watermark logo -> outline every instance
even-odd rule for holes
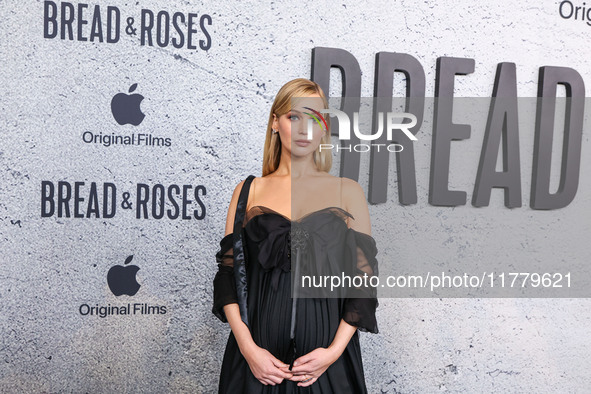
[[[374,141],[382,137],[385,128],[388,142],[392,140],[394,130],[400,130],[412,141],[417,141],[417,139],[409,129],[417,125],[417,119],[414,114],[404,112],[400,113],[394,112],[378,112],[378,130],[370,134],[365,134],[360,131],[359,120],[359,112],[353,112],[353,122],[350,121],[349,116],[346,112],[336,109],[330,108],[317,111],[309,107],[303,107],[314,113],[304,113],[310,116],[307,123],[307,138],[311,140],[313,137],[313,131],[314,121],[326,130],[328,129],[325,119],[321,113],[332,115],[336,117],[339,125],[339,140],[344,141],[351,140],[351,126],[356,137],[363,141]],[[390,152],[399,152],[403,150],[403,146],[399,144],[357,144],[352,148],[357,152],[369,151],[372,145],[378,149],[384,145]],[[346,147],[336,146],[333,144],[320,144],[319,151],[336,149],[338,151],[344,149],[351,149],[351,146]],[[399,119],[410,119],[410,122],[405,123],[395,121]]]
[[[328,127],[326,121],[319,111],[317,111],[312,108],[308,107],[303,107],[313,112],[315,114],[311,114],[307,112],[303,113],[313,118],[320,127],[324,130],[328,131]],[[312,127],[311,118],[308,123],[308,139],[312,139]],[[322,123],[319,123],[321,119]],[[324,124],[324,129],[323,127]]]

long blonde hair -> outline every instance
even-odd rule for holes
[[[317,93],[322,99],[325,108],[328,108],[328,104],[327,99],[322,89],[316,82],[303,78],[298,78],[288,82],[281,87],[271,107],[265,140],[263,160],[263,168],[262,175],[263,177],[275,171],[279,167],[281,152],[281,141],[278,133],[272,133],[273,114],[276,114],[278,118],[291,110],[291,98],[306,97]],[[318,170],[328,172],[332,164],[332,157],[331,150],[325,149],[321,151],[315,150],[313,153],[314,162]],[[325,119],[328,126],[328,129],[320,141],[321,144],[328,144],[331,142],[330,127],[330,117],[326,115]]]

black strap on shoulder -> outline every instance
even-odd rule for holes
[[[243,225],[248,199],[249,191],[252,181],[256,177],[253,175],[249,175],[243,184],[237,204],[234,223],[233,242],[233,247],[234,265],[233,269],[241,318],[244,323],[248,326],[247,298],[247,280],[245,259],[243,235]]]

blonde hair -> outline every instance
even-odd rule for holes
[[[281,141],[278,133],[272,133],[273,114],[276,114],[278,118],[291,110],[291,98],[306,97],[317,93],[322,99],[325,108],[328,108],[328,101],[322,89],[316,82],[303,78],[298,78],[288,82],[281,87],[271,107],[266,134],[264,148],[262,176],[265,176],[275,171],[279,167],[281,152]],[[330,150],[325,149],[321,151],[315,150],[313,153],[314,164],[318,170],[328,172],[332,165],[332,155]],[[321,139],[320,144],[328,144],[331,142],[330,127],[330,116],[325,117],[328,128]]]

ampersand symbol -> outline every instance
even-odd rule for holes
[[[138,28],[133,28],[134,18],[132,17],[128,17],[127,20],[127,25],[126,30],[125,30],[128,35],[136,35],[137,29]]]
[[[130,196],[130,193],[128,192],[124,192],[123,195],[123,200],[121,204],[121,207],[124,209],[130,209],[132,208],[132,204],[129,200]]]

